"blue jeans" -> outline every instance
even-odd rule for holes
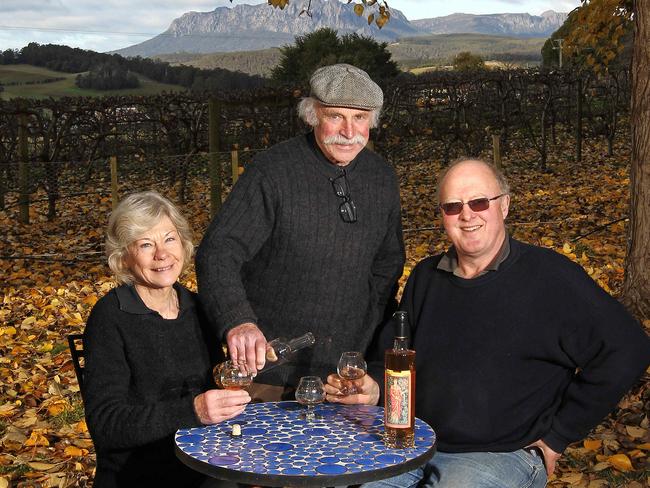
[[[427,488],[431,487],[440,488],[542,488],[546,486],[547,476],[542,460],[539,456],[520,449],[513,452],[484,452],[456,453],[436,452],[430,461],[425,465],[413,471],[387,479],[362,485],[362,488]]]

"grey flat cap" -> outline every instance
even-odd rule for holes
[[[318,68],[313,74],[310,80],[311,96],[317,99],[325,106],[331,106],[353,108],[368,110],[382,109],[383,101],[383,93],[381,89],[369,76],[366,72],[354,66],[347,64],[335,64]]]

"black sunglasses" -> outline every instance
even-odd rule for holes
[[[488,209],[490,205],[490,202],[506,195],[507,194],[500,194],[491,198],[484,197],[471,200],[467,202],[457,201],[453,202],[441,203],[439,206],[447,216],[457,215],[461,213],[465,204],[469,206],[472,211],[477,212],[484,211]]]
[[[345,170],[342,170],[338,176],[334,178],[329,178],[336,195],[344,200],[339,207],[339,214],[344,222],[349,223],[353,223],[357,221],[356,207],[351,198],[350,191],[350,187],[347,179]]]

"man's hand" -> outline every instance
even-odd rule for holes
[[[340,392],[343,385],[342,379],[336,374],[330,374],[327,378],[327,382],[324,386],[326,394],[326,400],[330,402],[346,404],[356,404],[375,405],[379,402],[380,391],[378,383],[367,374],[357,380],[345,380],[352,381],[360,393],[349,395],[344,395]]]
[[[201,422],[205,425],[215,424],[234,417],[243,412],[247,403],[249,403],[251,399],[248,393],[244,390],[222,390],[212,389],[198,395],[194,399],[194,409],[197,416]]]
[[[529,446],[535,446],[539,447],[542,451],[544,458],[544,463],[546,468],[547,476],[550,477],[553,473],[556,467],[557,462],[561,456],[561,453],[558,453],[551,449],[544,441],[540,439]]]
[[[255,324],[249,322],[241,324],[228,331],[226,338],[229,353],[232,361],[236,365],[245,372],[249,372],[255,374],[265,366],[266,346],[267,342],[265,336]]]

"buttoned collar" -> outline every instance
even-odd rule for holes
[[[453,244],[446,253],[441,258],[437,266],[437,269],[452,273],[456,276],[460,276],[459,271],[457,252]],[[488,265],[478,276],[483,275],[491,271],[497,271],[502,263],[506,260],[510,253],[510,239],[507,233],[498,253]]]

